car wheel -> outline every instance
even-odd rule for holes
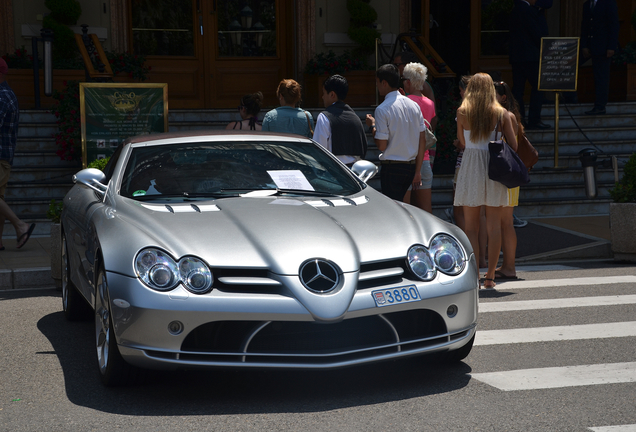
[[[443,361],[448,364],[449,363],[455,363],[459,362],[463,360],[468,356],[472,349],[475,339],[475,335],[474,335],[467,344],[457,350],[447,352],[443,358]]]
[[[132,382],[134,377],[135,368],[124,360],[119,351],[116,340],[110,304],[108,287],[105,270],[100,266],[97,277],[96,289],[95,320],[95,329],[97,360],[102,383],[107,387],[116,386]]]
[[[67,320],[72,321],[88,320],[91,316],[91,308],[70,280],[71,269],[68,254],[68,249],[65,235],[62,236],[61,257],[61,264],[62,300],[63,311]]]

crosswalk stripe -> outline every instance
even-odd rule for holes
[[[591,339],[600,338],[632,337],[636,336],[636,321],[634,322],[623,322],[579,325],[546,327],[512,329],[477,331],[474,345],[495,345],[515,343],[525,343],[555,341]]]
[[[607,384],[636,382],[636,361],[626,363],[602,364],[517,370],[510,371],[470,374],[473,378],[504,391],[529,390]]]
[[[587,429],[596,432],[636,432],[636,424],[632,424],[630,425],[617,425],[611,426],[593,427]]]
[[[498,285],[498,289],[515,289],[540,288],[561,287],[583,285],[587,286],[592,285],[600,285],[626,283],[632,283],[636,284],[636,276],[627,275],[625,276],[589,277],[583,278],[550,279],[544,280],[527,280],[507,281]]]
[[[537,300],[519,301],[493,302],[479,303],[479,313],[516,311],[527,310],[535,310],[565,308],[580,307],[603,306],[632,304],[636,304],[636,295],[619,295],[615,296],[606,296],[571,298]]]

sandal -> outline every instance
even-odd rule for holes
[[[488,290],[493,289],[495,288],[496,284],[493,279],[488,278],[484,278],[483,287],[482,289]],[[490,282],[491,284],[489,287],[488,285],[487,287],[486,282]]]

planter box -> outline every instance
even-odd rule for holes
[[[633,222],[636,221],[636,203],[610,203],[610,227],[612,246],[612,250],[614,254],[614,260],[619,261],[625,261],[636,262],[636,224]]]
[[[10,69],[6,79],[16,95],[21,109],[30,109],[35,107],[35,99],[33,69]],[[86,82],[84,69],[80,70],[53,70],[53,90],[62,91],[65,87],[64,82],[72,80]],[[44,96],[44,77],[43,72],[41,69],[39,74],[40,86],[40,108],[52,108],[56,101],[51,97]],[[113,78],[115,82],[134,82],[134,80],[126,75],[117,75]]]
[[[368,107],[376,104],[375,71],[351,71],[342,75],[347,79],[349,86],[348,95],[345,102],[352,107]],[[304,74],[304,89],[303,105],[306,107],[323,107],[322,95],[323,93],[323,83],[329,77],[326,75],[312,75]]]

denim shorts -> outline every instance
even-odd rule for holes
[[[422,164],[421,171],[420,170],[421,176],[421,185],[419,189],[432,189],[433,174],[430,162],[429,160],[424,160]],[[408,190],[412,190],[412,186],[410,186]]]

